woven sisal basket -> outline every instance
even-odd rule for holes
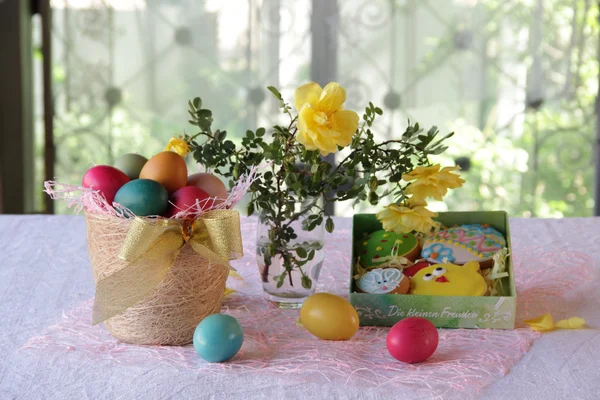
[[[150,345],[184,345],[192,342],[194,330],[200,321],[208,315],[220,312],[226,281],[229,271],[221,265],[212,265],[204,258],[195,253],[189,245],[185,244],[173,264],[171,269],[163,280],[150,294],[123,312],[105,321],[108,331],[116,338],[126,343]],[[133,220],[114,216],[99,215],[85,212],[89,255],[95,282],[125,267],[127,263],[117,257]]]

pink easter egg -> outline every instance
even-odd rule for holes
[[[82,186],[86,188],[91,188],[100,192],[105,198],[108,203],[112,204],[116,193],[124,184],[130,181],[129,177],[121,171],[111,166],[103,165],[99,165],[89,169],[85,174],[82,181]]]
[[[208,193],[211,197],[215,198],[215,205],[219,204],[226,200],[228,196],[228,192],[226,187],[224,183],[216,176],[212,174],[208,173],[196,173],[188,177],[187,186],[193,186],[198,187],[202,189]]]
[[[434,353],[437,348],[439,339],[437,330],[433,324],[425,318],[415,317],[410,317],[400,321],[393,326],[388,333],[386,340],[386,345],[389,352],[395,359],[407,363],[418,363],[426,360]]]
[[[171,217],[180,212],[188,209],[196,204],[196,201],[198,201],[203,211],[206,211],[213,207],[214,200],[209,198],[212,197],[203,189],[193,186],[186,186],[179,189],[172,194],[169,200],[170,204],[165,215],[167,217]]]

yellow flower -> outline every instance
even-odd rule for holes
[[[445,167],[440,170],[440,165],[436,164],[428,167],[417,167],[412,171],[403,175],[402,179],[406,181],[414,181],[406,188],[405,193],[411,195],[416,199],[423,199],[431,197],[439,201],[446,195],[448,189],[453,189],[461,187],[465,181],[457,174],[451,172],[461,169],[457,166],[451,167]]]
[[[295,107],[298,111],[298,128],[297,141],[303,145],[309,150],[317,150],[324,156],[337,151],[337,146],[346,147],[351,143],[352,138],[358,127],[359,117],[356,112],[342,109],[346,98],[345,89],[333,81],[327,85],[323,89],[316,83],[305,84],[296,89],[294,96]]]
[[[382,223],[384,231],[392,231],[399,234],[407,233],[413,231],[425,233],[430,232],[432,228],[438,227],[440,224],[432,220],[432,217],[436,217],[437,213],[430,211],[423,205],[416,205],[411,207],[404,205],[390,204],[381,211],[377,213],[377,217]]]
[[[170,139],[170,140],[164,150],[167,151],[172,151],[176,153],[182,157],[185,157],[191,150],[188,143],[184,139],[180,137],[174,137]]]

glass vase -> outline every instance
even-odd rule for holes
[[[324,258],[324,225],[323,218],[318,216],[319,207],[322,207],[321,199],[311,198],[295,205],[294,219],[285,219],[281,222],[275,221],[266,213],[260,212],[257,230],[257,262],[265,298],[281,308],[300,308],[304,300],[315,292]],[[284,235],[277,233],[286,231]]]

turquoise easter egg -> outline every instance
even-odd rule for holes
[[[193,337],[193,345],[198,355],[205,360],[209,362],[223,362],[228,360],[235,356],[241,347],[243,342],[244,336],[242,329],[238,321],[234,317],[224,314],[211,314],[200,322],[195,331]]]
[[[123,172],[132,180],[139,178],[140,172],[148,160],[144,157],[138,154],[132,153],[127,153],[117,158],[113,166]]]
[[[126,207],[130,210],[137,216],[141,216],[162,215],[166,210],[168,203],[168,192],[161,184],[155,181],[147,179],[137,179],[129,182],[122,186],[115,195],[114,201]]]

